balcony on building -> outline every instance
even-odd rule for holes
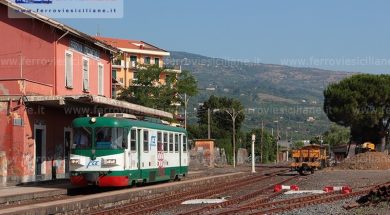
[[[125,61],[120,59],[114,59],[112,62],[112,67],[115,68],[125,68]]]
[[[180,74],[182,71],[181,66],[177,65],[172,66],[170,65],[164,65],[164,71],[168,73]]]

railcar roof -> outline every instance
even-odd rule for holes
[[[171,126],[155,123],[138,120],[127,119],[123,118],[102,117],[93,117],[97,119],[95,123],[91,122],[91,118],[94,118],[92,117],[80,117],[82,118],[77,118],[72,122],[73,127],[128,127],[138,127],[154,129],[161,130],[176,132],[182,132],[186,133],[186,130],[183,128]]]
[[[310,144],[312,145],[308,145],[301,148],[302,149],[314,149],[325,148],[325,146],[323,146],[316,144]]]

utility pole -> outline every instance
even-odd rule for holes
[[[187,94],[185,92],[184,97],[184,102],[185,108],[184,113],[185,119],[184,119],[185,121],[184,124],[185,122],[184,127],[186,130],[187,126],[187,110],[189,99],[190,97],[187,98]]]
[[[186,93],[184,93],[184,98],[183,100],[183,96],[179,94],[177,94],[183,101],[184,99],[184,127],[186,130],[187,126],[187,110],[188,104],[190,97],[189,95],[188,98]]]
[[[277,123],[277,139],[276,143],[277,155],[276,160],[278,164],[279,161],[279,151],[278,146],[279,136],[279,132],[278,121]]]
[[[211,129],[210,127],[211,119],[210,120],[211,116],[210,117],[211,113],[210,108],[208,108],[208,139],[211,139]]]
[[[279,155],[278,143],[279,139],[279,131],[278,122],[277,120],[273,122],[277,123],[276,124],[276,128],[277,126],[276,131],[276,163],[280,162],[279,161],[278,155]]]
[[[23,76],[23,56],[21,51],[20,53],[20,77],[22,80]]]
[[[233,108],[232,107],[231,112],[228,110],[225,111],[231,116],[232,120],[233,137],[233,166],[235,169],[236,165],[236,155],[235,150],[236,146],[235,139],[235,122],[236,118],[241,111],[242,111],[244,110],[237,111]]]
[[[264,146],[263,141],[263,137],[264,131],[263,133],[264,127],[263,121],[262,119],[261,134],[260,149],[260,163],[263,163],[263,144]]]
[[[252,173],[255,173],[255,134],[252,134]]]

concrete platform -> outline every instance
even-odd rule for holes
[[[75,188],[67,182],[69,181],[60,180],[56,181],[52,181],[34,182],[20,185],[20,186],[15,185],[9,186],[0,186],[0,205],[3,204],[23,201],[49,197],[53,196],[64,195],[68,195],[68,188]],[[205,171],[190,171],[189,174],[194,175],[203,173]]]
[[[59,185],[43,185],[25,186],[27,185],[19,186],[14,186],[0,187],[0,204],[2,204],[22,201],[31,200],[35,199],[48,197],[62,195],[66,195],[67,193],[67,189],[71,187],[71,185],[67,184],[63,184]]]
[[[111,207],[116,205],[129,203],[132,198],[140,198],[138,194],[151,195],[169,191],[178,187],[184,190],[187,184],[192,183],[198,184],[200,186],[208,181],[212,181],[218,178],[225,178],[238,177],[236,176],[244,173],[241,172],[226,174],[199,178],[178,182],[173,182],[160,184],[141,187],[118,190],[82,196],[77,196],[73,198],[48,202],[18,206],[10,208],[0,209],[0,214],[51,214],[71,212],[75,212],[80,214],[88,211],[89,208],[104,207]],[[49,192],[61,192],[61,189],[54,189]]]

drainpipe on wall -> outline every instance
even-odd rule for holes
[[[20,78],[23,79],[23,58],[22,51],[20,51]]]
[[[109,81],[110,85],[110,98],[113,98],[113,92],[112,87],[113,89],[112,77],[113,79],[112,72],[112,63],[113,59],[120,55],[120,53],[116,55],[114,53],[110,52],[109,54],[110,54],[109,58],[110,62],[110,72],[109,70],[110,74],[110,83]]]

